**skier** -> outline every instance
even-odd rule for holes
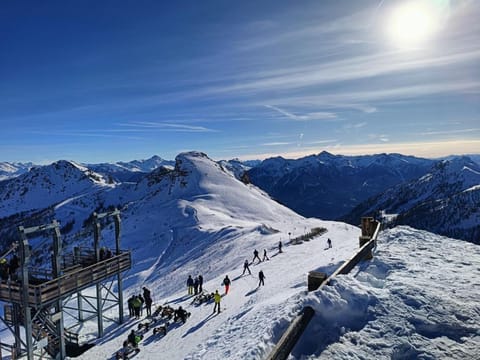
[[[187,281],[188,295],[194,294],[193,293],[193,288],[194,282],[191,276],[192,275],[189,275]]]
[[[194,286],[193,284],[194,290],[194,295],[198,295],[199,281],[197,276],[194,280]]]
[[[262,261],[269,260],[269,259],[267,255],[267,250],[265,249],[264,248],[263,259]]]
[[[256,248],[253,253],[254,253],[254,257],[252,261],[252,263],[256,260],[254,259],[258,259],[260,264],[261,260],[259,256],[259,254]]]
[[[258,275],[259,280],[259,284],[258,287],[260,287],[260,285],[264,286],[264,282],[265,276],[262,270],[261,270]]]
[[[231,282],[229,278],[228,279],[228,275],[226,275],[223,281],[223,285],[225,286],[225,295],[228,294],[229,289]]]
[[[279,253],[282,253],[282,243],[280,240],[278,245]]]
[[[243,275],[246,273],[244,272],[248,270],[248,272],[251,276],[251,272],[249,268],[249,263],[247,259],[246,259],[244,263],[243,271],[242,275]]]
[[[220,313],[220,306],[221,296],[218,291],[217,289],[214,295],[214,303],[215,303],[213,312],[214,314],[217,309],[218,306],[218,313]]]
[[[202,287],[203,285],[203,277],[202,275],[198,275],[199,287],[199,293],[202,293],[203,291]]]
[[[327,246],[328,248],[332,248],[332,242],[330,238],[328,238],[327,241]]]

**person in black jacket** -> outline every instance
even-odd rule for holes
[[[193,288],[194,282],[191,276],[192,275],[189,275],[187,281],[188,294],[190,295],[193,294]]]
[[[203,283],[203,277],[202,275],[198,275],[199,289],[199,293],[202,293],[203,291],[203,287],[202,289]]]
[[[259,284],[258,287],[260,287],[260,285],[264,286],[264,282],[265,276],[262,270],[261,269],[258,275],[259,280]]]
[[[150,316],[151,314],[152,299],[150,290],[148,288],[144,287],[143,288],[143,296],[145,303],[146,310],[147,316]]]
[[[254,257],[252,261],[252,263],[256,260],[254,259],[258,259],[259,264],[261,261],[260,256],[259,258],[259,253],[256,248],[253,253],[254,253]]]
[[[197,276],[194,280],[194,286],[193,284],[194,290],[194,295],[198,295],[199,281]]]
[[[225,295],[228,294],[229,289],[231,282],[229,278],[228,279],[228,275],[226,275],[223,281],[223,285],[225,286]]]
[[[262,261],[269,260],[269,259],[267,255],[267,250],[265,249],[264,248],[263,259]]]
[[[246,259],[244,263],[243,271],[242,275],[244,275],[247,270],[248,272],[251,276],[251,272],[249,268],[249,263],[247,259]]]

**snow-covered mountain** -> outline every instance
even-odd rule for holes
[[[173,168],[175,161],[165,160],[158,156],[155,155],[150,158],[145,160],[135,160],[128,162],[105,163],[95,164],[86,164],[84,165],[94,171],[119,182],[137,182],[146,174],[160,167]]]
[[[335,284],[322,291],[306,293],[306,275],[309,270],[331,272],[358,249],[359,228],[344,223],[307,219],[279,204],[253,185],[239,181],[230,170],[199,152],[190,152],[177,155],[174,168],[157,168],[135,183],[109,183],[103,177],[77,164],[61,161],[6,182],[12,191],[10,197],[24,199],[26,203],[44,203],[46,195],[50,209],[48,217],[58,219],[62,225],[73,224],[63,236],[67,252],[72,245],[89,245],[93,239],[87,220],[91,213],[116,207],[121,210],[122,226],[121,246],[132,250],[133,268],[124,275],[125,299],[145,286],[152,290],[154,306],[167,303],[176,308],[180,305],[192,314],[186,324],[172,326],[163,338],[147,332],[140,346],[139,359],[158,359],[160,354],[167,359],[264,359],[292,320],[304,305],[312,305],[317,312],[293,354],[293,358],[329,358],[349,359],[357,352],[366,358],[449,358],[453,359],[474,358],[480,347],[477,326],[480,316],[476,310],[480,261],[480,250],[474,245],[404,227],[388,230],[381,234],[374,260],[363,264],[350,275],[338,278]],[[233,281],[229,294],[222,298],[222,314],[212,315],[213,304],[195,305],[186,293],[185,280],[190,275],[204,275],[206,291],[222,290],[221,281],[227,273]],[[107,335],[77,359],[112,358],[132,329],[137,329],[139,321],[131,319],[120,327],[106,323]],[[242,263],[253,258],[253,249],[266,250],[271,259],[251,266],[252,275],[242,275]],[[326,233],[298,245],[288,245],[288,239],[304,234],[314,227],[326,228]],[[107,223],[102,232],[102,243],[108,246],[114,242],[113,228]],[[96,321],[82,323],[81,336],[94,337]],[[265,286],[259,287],[257,276],[260,269],[266,274]],[[17,212],[33,208],[9,200]],[[20,187],[27,186],[27,193],[14,192],[13,180]],[[278,241],[284,242],[284,253],[277,253]],[[326,238],[332,239],[333,249],[326,249]],[[114,318],[118,315],[112,309],[106,315]]]
[[[428,174],[410,182],[398,185],[364,202],[354,209],[345,219],[350,222],[355,222],[358,217],[367,214],[377,214],[381,211],[390,214],[397,214],[395,224],[407,224],[414,227],[474,242],[480,244],[480,166],[468,157],[463,156],[437,162]]]
[[[23,174],[29,171],[34,165],[33,163],[24,163],[12,162],[14,163],[8,162],[0,162],[0,181],[6,180]]]
[[[0,218],[9,216],[21,212],[39,209],[43,209],[58,204],[66,199],[82,195],[87,192],[95,192],[112,188],[113,185],[108,183],[106,179],[101,175],[96,173],[81,165],[70,161],[61,160],[47,166],[37,167],[32,168],[29,172],[9,180],[0,183]]]
[[[372,196],[381,192],[396,184],[413,179],[425,174],[433,164],[431,160],[396,154],[384,154],[360,156],[350,156],[334,155],[327,152],[294,160],[288,160],[281,157],[267,159],[257,166],[248,171],[250,181],[264,190],[281,203],[286,205],[302,215],[319,217],[325,219],[336,219],[352,210],[356,205]]]

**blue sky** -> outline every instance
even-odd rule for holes
[[[393,152],[429,157],[480,152],[480,2],[473,0],[424,0],[435,15],[435,31],[419,44],[400,44],[391,34],[393,15],[406,1],[348,1],[344,0],[320,1],[232,1],[228,0],[176,1],[65,1],[18,1],[1,1],[0,8],[0,161],[30,161],[43,164],[64,158],[89,163],[147,158],[155,154],[170,160],[182,151],[199,150],[216,159],[254,159],[280,155],[293,158],[323,151],[342,154],[362,154]],[[412,26],[401,25],[401,31],[412,31]]]

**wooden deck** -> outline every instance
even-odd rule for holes
[[[109,258],[85,267],[76,267],[69,269],[61,276],[57,278],[45,281],[40,284],[29,284],[29,293],[28,302],[30,307],[37,307],[46,305],[61,298],[68,296],[93,285],[114,275],[118,274],[131,268],[131,254],[129,250]],[[5,282],[0,282],[0,300],[13,303],[21,303],[21,284],[12,282],[9,284]]]

